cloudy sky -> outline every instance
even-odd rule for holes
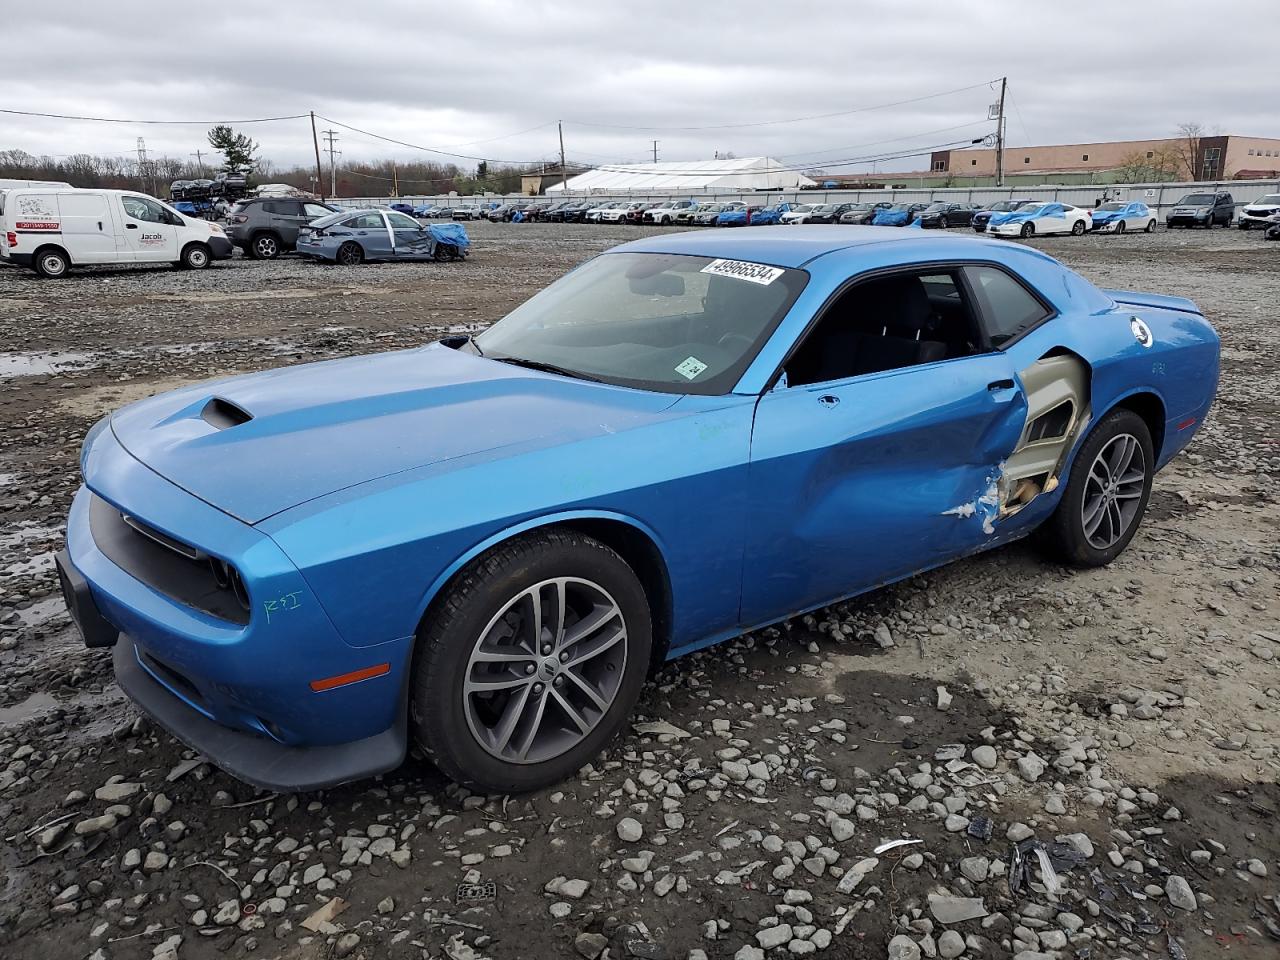
[[[863,168],[837,162],[878,157],[880,170],[927,167],[927,157],[889,157],[988,135],[994,77],[1009,76],[1008,134],[1011,145],[1170,136],[1181,121],[1199,121],[1211,132],[1280,137],[1280,108],[1273,57],[1244,58],[1244,41],[1274,32],[1277,0],[1233,0],[1209,6],[1182,0],[1035,2],[1024,0],[858,0],[857,4],[800,0],[648,0],[641,4],[594,0],[469,0],[451,5],[417,0],[309,0],[304,4],[226,4],[200,8],[126,0],[74,0],[54,14],[39,4],[5,3],[5,68],[0,107],[11,110],[151,120],[238,120],[316,112],[341,123],[414,144],[491,160],[536,161],[557,155],[556,120],[563,120],[568,158],[593,165],[650,158],[655,138],[661,160],[705,159],[726,151],[843,171]],[[132,154],[141,135],[152,154],[181,157],[206,147],[203,123],[181,126],[81,122],[0,113],[0,148],[52,154]],[[276,166],[312,161],[307,119],[245,125]],[[433,157],[338,127],[344,159]],[[1209,27],[1228,43],[1214,46],[1195,24]]]

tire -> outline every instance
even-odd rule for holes
[[[442,773],[471,789],[491,793],[526,792],[563,781],[596,756],[619,733],[638,699],[649,665],[652,643],[649,607],[641,584],[629,565],[614,550],[591,538],[571,532],[549,531],[524,535],[497,546],[474,561],[457,576],[418,634],[411,684],[410,718],[417,742]],[[576,618],[558,631],[566,636],[589,617],[599,617],[596,627],[557,655],[542,656],[542,650],[554,650],[556,597],[561,584],[568,611]],[[536,590],[540,599],[538,624],[545,615],[536,657],[524,646],[534,628],[531,598]],[[578,655],[597,646],[576,673],[560,668],[565,656]],[[495,693],[468,691],[466,684],[502,684]],[[515,660],[476,662],[482,646],[487,654]],[[565,701],[571,704],[581,722],[572,727]],[[601,618],[602,608],[614,611]],[[619,634],[614,643],[601,642]]]
[[[1149,233],[1154,233],[1156,229],[1156,220],[1150,220],[1145,227],[1144,232]]]
[[[1126,224],[1124,220],[1120,219],[1117,223],[1116,234],[1124,234],[1126,231]]]
[[[1073,223],[1071,230],[1071,236],[1082,236],[1086,231],[1086,225],[1084,220],[1078,220]]]
[[[1240,230],[1245,231],[1250,229],[1250,224],[1246,221],[1242,219],[1239,224],[1238,227]]]
[[[672,221],[670,216],[666,216],[664,215],[661,219],[661,226],[670,226]]]
[[[259,233],[253,237],[249,249],[252,258],[268,260],[277,258],[281,252],[281,244],[278,237],[270,233]]]
[[[1145,421],[1133,411],[1121,408],[1110,412],[1092,429],[1075,457],[1062,498],[1054,513],[1042,527],[1042,539],[1048,550],[1060,560],[1078,567],[1098,567],[1107,565],[1126,548],[1139,527],[1150,496],[1155,460],[1150,433]],[[1119,499],[1108,498],[1104,491],[1110,472],[1095,467],[1104,458],[1109,467],[1122,465],[1122,478],[1116,490],[1121,494]],[[1086,499],[1092,507],[1101,495],[1102,515],[1092,514],[1097,520],[1091,535],[1086,526]],[[1139,478],[1133,478],[1139,453],[1142,459]],[[1130,449],[1128,465],[1124,468],[1123,447]],[[1107,542],[1119,527],[1119,537]],[[1128,446],[1124,438],[1136,446]]]
[[[356,241],[349,241],[342,244],[337,251],[335,258],[336,263],[346,266],[353,266],[361,264],[364,259],[363,249]]]
[[[204,243],[190,243],[183,249],[177,266],[182,269],[203,270],[210,266],[212,258],[210,249]]]
[[[1025,238],[1029,238],[1033,236],[1035,231],[1034,223],[1028,222],[1024,223],[1020,231],[1020,237]]]
[[[32,261],[32,265],[39,276],[48,279],[60,279],[66,276],[71,264],[68,256],[61,248],[47,247],[38,250]]]

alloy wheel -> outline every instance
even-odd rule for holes
[[[1145,455],[1140,441],[1129,433],[1121,433],[1109,440],[1098,453],[1088,473],[1081,509],[1081,520],[1085,537],[1092,546],[1105,551],[1122,538],[1133,523],[1141,505],[1147,478]]]
[[[478,744],[490,754],[508,763],[529,764],[550,760],[572,749],[592,732],[608,712],[619,691],[626,670],[627,626],[618,602],[599,584],[578,577],[559,577],[538,583],[513,596],[486,625],[472,650],[464,674],[462,696],[467,723]]]

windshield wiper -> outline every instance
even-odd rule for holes
[[[491,355],[489,359],[522,367],[557,374],[571,378],[584,380],[592,382],[604,382],[599,378],[595,377],[546,362],[513,356],[501,356]]]

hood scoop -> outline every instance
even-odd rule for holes
[[[203,420],[220,431],[251,421],[253,416],[241,407],[230,401],[220,397],[212,397],[202,409],[200,415]]]

